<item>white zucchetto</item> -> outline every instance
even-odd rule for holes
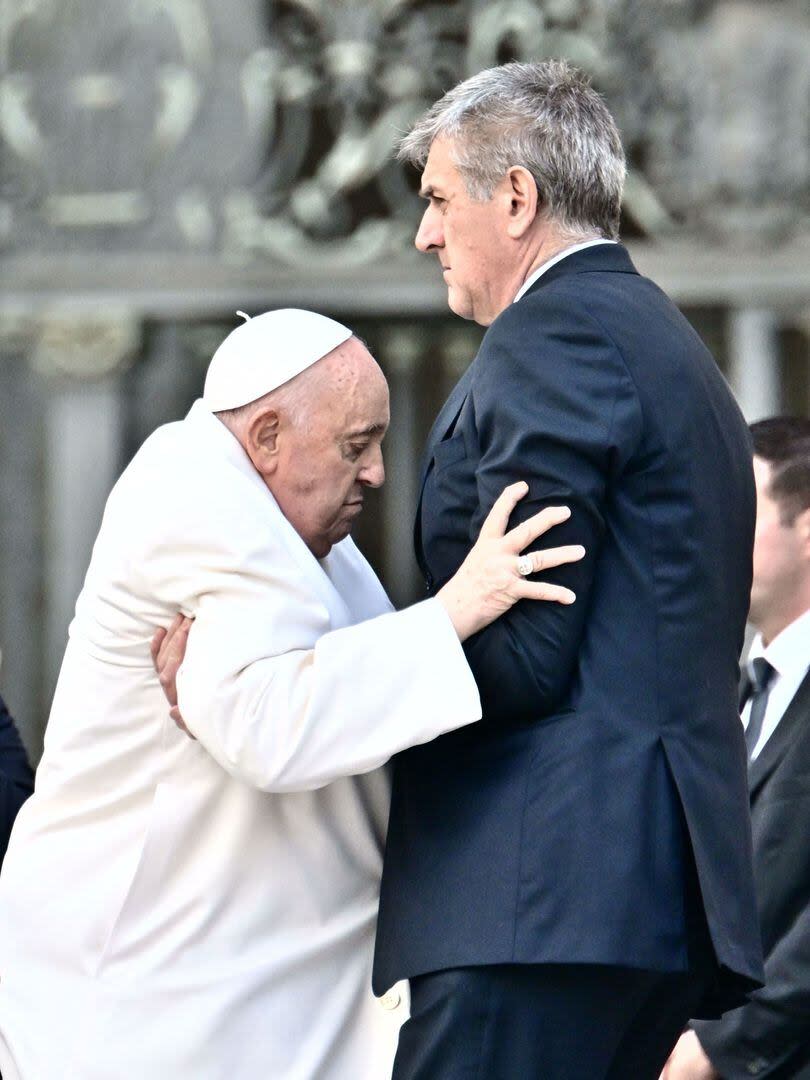
[[[287,382],[353,336],[353,332],[338,322],[320,314],[302,309],[278,309],[250,318],[231,332],[218,347],[208,367],[202,399],[212,412],[233,409],[252,402]]]

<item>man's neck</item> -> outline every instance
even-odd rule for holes
[[[552,226],[545,225],[534,234],[517,263],[511,279],[504,279],[503,288],[498,304],[493,307],[493,315],[486,321],[476,318],[480,325],[488,326],[504,310],[512,303],[530,277],[561,253],[575,246],[604,239],[595,232],[591,235],[572,235],[564,233]]]
[[[810,610],[810,595],[808,597],[801,599],[787,612],[776,613],[770,618],[763,619],[756,628],[761,635],[763,646],[767,648],[780,634]]]
[[[524,274],[520,283],[522,285],[534,273],[556,256],[571,247],[601,239],[600,235],[595,232],[591,235],[581,235],[573,236],[564,234],[555,230],[546,234],[542,239],[539,246],[535,249],[534,256]]]

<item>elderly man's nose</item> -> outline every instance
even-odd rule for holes
[[[375,460],[364,467],[359,476],[360,482],[367,486],[375,488],[379,487],[383,484],[385,477],[385,471],[382,453],[380,451]]]

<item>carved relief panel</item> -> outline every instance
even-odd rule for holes
[[[407,255],[417,210],[411,177],[391,159],[396,138],[430,101],[463,76],[506,59],[566,55],[588,72],[617,113],[632,155],[626,214],[631,232],[649,235],[710,228],[723,240],[754,227],[777,237],[803,230],[807,224],[810,139],[806,122],[810,87],[810,16],[801,0],[403,0],[267,0],[225,5],[206,0],[7,0],[0,10],[0,139],[0,243],[8,250],[146,250],[216,252],[300,267],[317,260],[344,267]]]

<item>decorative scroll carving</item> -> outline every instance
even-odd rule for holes
[[[773,242],[807,230],[810,207],[810,130],[806,121],[810,104],[810,11],[802,0],[688,0],[619,0],[612,21],[611,51],[615,59],[611,98],[622,119],[625,136],[659,200],[688,233],[717,241],[741,239],[750,244],[753,235]]]
[[[348,267],[407,257],[418,212],[412,176],[391,158],[396,138],[431,101],[460,78],[504,59],[566,55],[589,73],[616,112],[631,154],[625,211],[631,231],[650,235],[683,232],[726,239],[754,231],[775,239],[807,229],[810,143],[806,121],[810,84],[810,15],[803,0],[289,0],[246,0],[226,6],[206,0],[9,0],[0,9],[0,50],[7,61],[0,82],[0,246],[38,250],[194,250],[294,267]]]
[[[264,148],[256,147],[250,156],[250,137],[261,137],[262,124],[250,133],[240,90],[240,68],[249,67],[261,29],[259,14],[242,13],[227,38],[222,25],[228,14],[206,0],[144,0],[123,4],[115,0],[9,0],[0,7],[0,54],[5,58],[0,79],[0,244],[32,250],[87,249],[91,250],[213,248],[216,233],[212,200],[220,200],[228,186],[256,174]]]
[[[553,0],[542,5],[529,0],[454,0],[442,4],[407,0],[290,0],[269,4],[274,14],[270,69],[274,72],[275,140],[266,172],[257,188],[231,193],[226,206],[226,242],[233,251],[267,253],[280,262],[344,267],[408,254],[419,207],[405,170],[391,159],[396,139],[430,103],[459,78],[503,59],[568,54],[597,75],[605,66],[600,46],[606,34],[605,4],[599,0]]]

